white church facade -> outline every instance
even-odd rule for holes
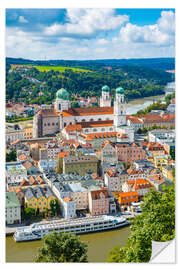
[[[82,108],[71,108],[70,106],[69,93],[65,89],[61,89],[57,91],[56,95],[56,99],[53,106],[51,105],[51,110],[47,113],[42,109],[38,114],[34,116],[33,127],[34,133],[34,137],[38,137],[40,135],[45,136],[44,128],[43,123],[47,122],[51,122],[50,119],[46,119],[50,117],[58,123],[56,130],[61,133],[66,137],[72,138],[73,137],[80,133],[89,134],[94,133],[113,132],[117,132],[118,135],[125,134],[129,138],[129,142],[134,142],[134,129],[127,125],[126,118],[126,106],[124,96],[124,89],[120,87],[116,89],[115,96],[114,106],[111,108],[110,88],[107,86],[102,86],[102,94],[100,100],[100,107]],[[50,123],[48,131],[49,133],[50,126],[54,124]],[[39,129],[44,132],[38,132]],[[121,137],[117,135],[117,142],[119,137]],[[42,115],[45,117],[44,121]],[[37,120],[39,116],[41,119]],[[39,127],[37,123],[40,123]]]

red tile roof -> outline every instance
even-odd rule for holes
[[[101,199],[101,196],[104,195],[106,199],[107,198],[109,197],[108,191],[106,189],[102,189],[100,190],[95,190],[91,191],[91,194],[92,200]]]
[[[91,108],[71,108],[68,110],[64,110],[62,113],[63,116],[75,116],[92,115],[100,115],[109,114],[113,114],[114,110],[114,108],[112,107],[95,107]]]

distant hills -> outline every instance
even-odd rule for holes
[[[9,64],[19,64],[23,65],[24,64],[43,65],[47,65],[73,67],[81,67],[88,66],[97,67],[110,66],[115,67],[132,66],[145,67],[153,69],[166,70],[175,70],[175,58],[150,58],[128,59],[113,59],[91,60],[34,60],[19,58],[11,58],[7,57],[6,59],[6,63]]]

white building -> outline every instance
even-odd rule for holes
[[[78,183],[73,183],[68,185],[71,190],[71,195],[69,196],[73,199],[72,200],[76,201],[76,209],[84,209],[88,208],[88,189],[83,187],[82,186],[80,182]]]
[[[122,188],[123,192],[127,192],[136,191],[138,192],[138,196],[140,197],[146,195],[144,194],[148,193],[151,188],[153,188],[153,186],[150,182],[145,179],[137,179],[133,180],[129,180],[122,185]]]
[[[72,200],[73,199],[69,197],[65,197],[62,201],[63,206],[62,211],[62,215],[65,219],[69,219],[77,217],[76,216],[76,201]]]
[[[105,185],[108,189],[108,191],[113,192],[122,192],[122,187],[125,182],[126,182],[127,178],[127,174],[123,172],[117,172],[110,170],[108,170],[105,174],[104,179]]]
[[[172,142],[172,140],[175,140],[175,134],[174,130],[158,129],[154,129],[156,130],[149,131],[148,134],[148,141],[151,142],[158,142],[164,144],[162,143],[168,142]]]
[[[27,171],[24,167],[20,162],[8,162],[5,167],[6,169],[6,170],[5,174],[8,188],[14,186],[19,186],[22,180],[27,178]]]
[[[14,224],[21,223],[21,208],[20,203],[17,196],[16,197],[16,192],[6,192],[6,206],[5,210],[6,224]]]

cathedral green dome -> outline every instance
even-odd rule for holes
[[[56,99],[63,100],[69,100],[69,93],[63,88],[59,89],[56,93]]]
[[[124,94],[124,89],[122,87],[118,87],[116,90],[116,94]]]
[[[102,91],[105,92],[109,92],[110,90],[110,88],[106,85],[102,87]]]

